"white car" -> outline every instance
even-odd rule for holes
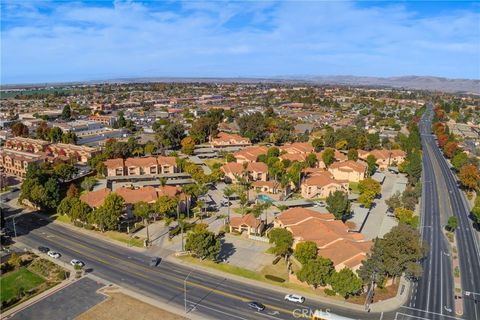
[[[86,264],[82,261],[76,259],[72,259],[70,262],[71,265],[75,267],[75,266],[84,267],[85,265]]]
[[[46,254],[52,258],[57,259],[61,257],[61,254],[57,252],[53,251],[50,251]]]
[[[302,303],[304,303],[305,299],[304,297],[299,295],[293,294],[287,294],[284,299],[291,302]]]

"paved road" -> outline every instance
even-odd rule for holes
[[[462,277],[462,287],[465,282],[464,290],[479,292],[479,278],[480,268],[478,262],[478,252],[472,232],[474,231],[468,218],[468,211],[464,206],[461,194],[450,170],[443,156],[437,146],[434,137],[431,133],[431,121],[433,114],[432,105],[429,105],[420,124],[420,131],[422,136],[423,156],[422,160],[423,168],[422,216],[421,227],[423,238],[430,246],[429,254],[423,263],[424,275],[418,282],[413,285],[410,299],[405,306],[400,309],[395,319],[455,319],[454,282],[449,247],[442,231],[446,223],[448,216],[455,215],[459,220],[460,227],[457,231],[458,249],[461,273],[468,276]],[[480,305],[475,305],[473,300],[463,298],[465,305],[462,319],[480,319],[479,309]]]
[[[334,313],[350,317],[354,319],[380,319],[380,314],[357,312],[335,306],[307,301],[303,306],[284,302],[282,293],[216,276],[166,261],[162,261],[158,268],[148,267],[148,257],[143,254],[77,232],[57,224],[49,223],[44,219],[28,214],[17,219],[17,232],[19,232],[19,241],[35,248],[39,245],[43,245],[62,253],[62,261],[68,261],[73,258],[81,259],[86,262],[87,268],[92,268],[94,274],[108,281],[182,308],[184,307],[184,279],[191,272],[187,285],[187,309],[192,313],[214,319],[294,319],[293,310],[305,308],[324,310],[328,308]],[[255,300],[263,303],[268,307],[265,311],[260,313],[249,310],[245,303],[251,300]],[[383,319],[393,319],[393,315],[384,315]]]
[[[460,269],[462,289],[462,297],[464,309],[464,313],[463,317],[466,319],[480,319],[480,254],[479,245],[475,233],[478,232],[474,229],[472,220],[470,218],[470,211],[464,195],[458,187],[459,185],[440,149],[435,144],[432,148],[434,156],[441,170],[441,176],[444,180],[447,189],[443,190],[443,195],[449,199],[451,214],[458,218],[459,226],[456,231],[456,236]]]

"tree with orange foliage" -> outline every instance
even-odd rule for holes
[[[459,150],[458,144],[456,142],[452,141],[448,142],[447,142],[443,148],[443,150],[445,154],[448,158],[452,158]]]
[[[475,165],[471,164],[466,164],[468,165],[465,165],[460,169],[459,176],[460,181],[463,186],[471,190],[473,190],[478,189],[480,182],[480,174],[477,167]]]
[[[448,136],[445,134],[439,134],[441,135],[437,135],[437,139],[440,147],[443,148],[446,144],[448,141]]]
[[[72,182],[69,187],[66,193],[66,197],[69,198],[75,197],[79,195],[78,189]]]

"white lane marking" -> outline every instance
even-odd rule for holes
[[[195,307],[198,308],[200,307],[208,309],[213,311],[218,312],[225,315],[236,318],[244,320],[248,320],[248,319],[235,315],[219,310],[214,308],[199,304],[196,304]],[[195,304],[195,302],[187,300],[187,302]]]
[[[271,315],[259,312],[255,312],[255,314],[256,314],[266,317],[274,319],[280,319],[282,318],[275,317]]]
[[[443,314],[435,313],[437,312],[428,311],[416,308],[412,308],[405,306],[401,306],[400,308],[410,309],[411,310],[420,312],[428,314],[432,314],[447,318],[459,320],[463,320],[463,318],[459,318],[452,316]]]

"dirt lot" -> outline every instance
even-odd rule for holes
[[[133,319],[140,320],[156,320],[160,319],[165,320],[182,320],[186,318],[177,315],[155,307],[119,292],[104,292],[110,297],[105,301],[97,305],[75,319],[80,320],[108,320],[112,319],[119,320],[129,320]]]

